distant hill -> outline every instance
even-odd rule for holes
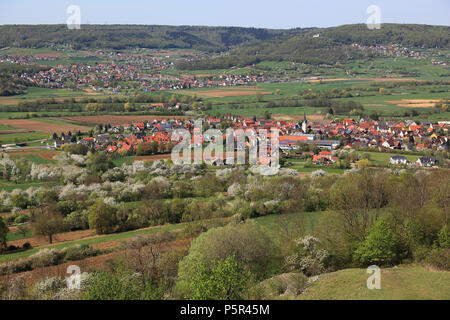
[[[417,25],[415,24],[383,24],[381,29],[369,30],[365,24],[354,24],[330,28],[316,30],[316,33],[320,33],[321,35],[341,44],[346,44],[357,43],[365,45],[379,45],[396,43],[411,47],[417,47],[432,48],[436,47],[443,48],[450,48],[450,27],[444,26]]]
[[[178,69],[205,69],[228,68],[234,66],[243,66],[265,60],[278,61],[292,61],[310,64],[333,64],[338,61],[343,63],[347,60],[362,57],[363,53],[348,46],[354,42],[365,45],[374,45],[399,44],[410,47],[450,49],[450,27],[406,24],[383,24],[380,30],[369,30],[365,24],[354,24],[328,28],[314,28],[281,30],[256,28],[188,26],[124,25],[82,25],[81,30],[70,30],[64,25],[8,25],[0,26],[0,47],[23,47],[32,48],[62,46],[68,46],[74,49],[88,49],[103,48],[116,49],[143,48],[166,49],[172,48],[193,49],[211,52],[222,52],[221,56],[209,59],[178,64]]]
[[[273,38],[242,46],[229,52],[228,56],[198,61],[194,63],[179,63],[179,69],[203,69],[226,68],[233,66],[242,66],[267,60],[274,61],[291,61],[309,64],[333,64],[338,61],[343,62],[348,60],[362,57],[364,53],[346,46],[355,43],[366,45],[378,45],[399,44],[410,47],[439,48],[450,48],[450,27],[400,24],[383,24],[380,30],[369,30],[365,24],[356,24],[337,27],[305,30],[291,34],[284,34]]]
[[[166,49],[170,48],[195,49],[207,51],[222,51],[247,42],[264,41],[283,35],[299,33],[302,29],[282,30],[273,30],[257,28],[225,27],[183,26],[130,25],[82,25],[80,30],[70,30],[64,25],[5,25],[0,27],[0,47],[19,47],[34,48],[61,45],[70,46],[75,49],[110,48],[110,49],[145,48]]]

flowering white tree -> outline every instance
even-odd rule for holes
[[[310,235],[300,238],[295,241],[295,243],[298,251],[286,257],[285,258],[285,262],[288,268],[292,270],[300,270],[304,273],[309,276],[313,276],[322,273],[324,270],[324,261],[329,255],[327,251],[317,247],[320,240]]]

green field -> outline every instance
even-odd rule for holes
[[[2,134],[0,134],[0,144],[8,144],[20,142],[25,142],[43,139],[47,139],[51,136],[49,134],[41,132],[26,132],[22,133]]]
[[[0,124],[0,130],[6,130],[4,131],[13,130],[20,130],[20,129],[12,127],[6,125]]]
[[[26,235],[20,234],[17,232],[9,232],[7,235],[7,241],[12,241],[27,238],[29,238],[33,236],[32,231],[29,229],[27,229]]]
[[[22,155],[19,153],[15,154],[10,154],[10,155],[13,160],[18,159],[24,159],[32,162],[38,164],[45,164],[54,163],[58,162],[56,160],[48,159],[47,159],[36,154],[26,154]]]
[[[399,154],[392,153],[378,152],[368,152],[362,151],[357,153],[361,154],[359,155],[367,154],[370,156],[369,160],[373,165],[380,166],[385,166],[389,165],[390,158],[391,156],[400,155],[405,156],[407,160],[414,163],[421,156],[419,155]]]

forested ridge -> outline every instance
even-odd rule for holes
[[[0,27],[0,47],[23,47],[30,48],[49,47],[59,45],[69,46],[75,49],[107,48],[112,49],[143,48],[166,49],[172,48],[193,49],[208,51],[222,51],[249,41],[261,41],[285,34],[300,32],[300,29],[288,30],[273,30],[257,28],[224,27],[187,26],[126,25],[82,25],[80,30],[70,30],[64,25],[5,25]]]
[[[350,47],[351,43],[356,43],[367,46],[397,44],[409,47],[430,48],[448,48],[450,44],[450,27],[415,25],[383,24],[380,30],[369,30],[365,24],[358,24],[329,28],[308,30],[300,33],[285,35],[251,44],[234,49],[224,56],[190,62],[179,63],[178,68],[191,70],[200,69],[228,68],[232,66],[237,66],[241,67],[262,61],[290,61],[316,65],[321,64],[333,64],[338,61],[344,62],[350,59],[360,58],[364,55],[370,55],[370,53],[363,53]]]
[[[286,42],[291,43],[300,37],[309,37],[313,34],[320,33],[322,38],[326,38],[336,44],[350,44],[354,42],[366,45],[394,43],[410,46],[437,47],[448,48],[450,44],[450,27],[406,24],[383,24],[380,30],[369,30],[365,24],[355,24],[328,28],[287,29],[283,30],[258,28],[230,27],[180,26],[143,25],[82,25],[81,30],[70,30],[64,25],[6,25],[0,26],[0,47],[12,46],[17,47],[43,47],[54,45],[64,45],[71,46],[75,49],[88,48],[102,48],[121,49],[138,47],[163,49],[170,48],[190,48],[209,51],[218,51],[227,49],[241,44],[259,42],[262,46],[267,41],[277,44]]]

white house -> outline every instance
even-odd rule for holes
[[[394,156],[391,156],[390,159],[390,164],[397,165],[404,165],[408,162],[407,161],[406,157],[398,155]]]

